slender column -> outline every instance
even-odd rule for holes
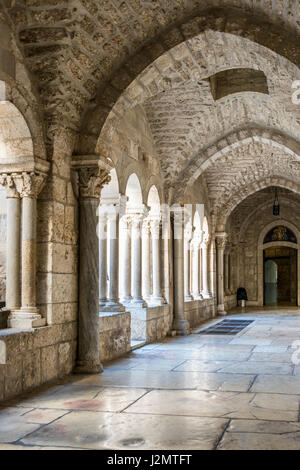
[[[111,214],[108,214],[108,237],[109,253],[108,266],[108,294],[107,296],[108,300],[106,306],[102,311],[111,311],[117,312],[125,310],[124,306],[120,304],[119,299],[119,284],[118,280],[119,276],[119,210],[117,207],[115,212],[114,210]]]
[[[1,175],[0,182],[6,189],[7,211],[7,234],[6,257],[6,308],[10,310],[15,310],[20,308],[20,230],[21,224],[20,213],[21,203],[20,196],[15,186],[13,179],[10,175]]]
[[[183,243],[184,245],[183,222],[183,208],[177,208],[174,212],[172,236],[173,238],[173,268],[174,290],[173,288],[174,296],[174,315],[173,326],[177,333],[180,334],[185,335],[189,333],[189,322],[185,319],[184,310],[184,278],[183,274],[184,262],[184,250]]]
[[[141,284],[141,227],[143,215],[139,214],[135,214],[132,218],[132,225],[131,248],[131,282],[132,302],[133,306],[142,307],[146,306],[146,304],[142,297]]]
[[[228,251],[225,250],[224,255],[224,285],[225,295],[227,295],[229,294],[228,287],[229,282],[229,278],[228,273],[229,275],[229,256]]]
[[[202,243],[201,245],[202,257],[202,295],[204,299],[210,298],[211,297],[211,293],[209,292],[208,273],[208,253],[209,239],[205,238]]]
[[[198,300],[202,299],[202,297],[199,290],[199,240],[200,239],[196,238],[192,241],[192,249],[193,253],[192,264],[193,268],[192,269],[192,293],[194,300]]]
[[[100,373],[103,369],[100,359],[99,304],[99,243],[97,229],[97,212],[101,190],[104,184],[109,182],[110,178],[108,172],[97,167],[85,167],[78,170],[79,193],[80,225],[79,230],[80,240],[79,253],[80,258],[79,285],[79,316],[78,339],[78,357],[76,369],[76,373]],[[102,248],[101,256],[103,256],[104,245],[100,245]]]
[[[150,278],[150,223],[148,218],[144,220],[142,227],[142,296],[144,300],[149,301],[151,293]]]
[[[184,297],[185,301],[189,301],[193,300],[190,289],[190,283],[191,279],[190,272],[190,255],[191,257],[190,250],[191,226],[191,224],[187,224],[187,225],[184,231]]]
[[[163,305],[163,298],[161,294],[161,287],[160,264],[160,218],[156,218],[151,220],[150,225],[151,234],[152,250],[152,274],[153,290],[151,298],[151,303],[155,305]]]
[[[131,240],[130,236],[131,226],[131,221],[128,216],[124,215],[120,221],[120,273],[120,301],[124,304],[130,303],[132,299],[130,292],[131,286]]]
[[[45,325],[46,321],[40,314],[36,306],[36,229],[37,207],[37,197],[45,182],[46,178],[44,174],[33,172],[24,173],[14,175],[14,181],[17,189],[22,199],[22,278],[21,301],[21,310],[15,310],[10,312],[9,323],[10,327],[17,328],[32,328]]]
[[[224,231],[221,233],[216,233],[216,237],[217,259],[217,281],[218,279],[217,286],[217,311],[219,315],[226,315],[226,312],[224,308],[224,250],[226,245],[227,235]]]
[[[99,309],[106,305],[107,301],[107,216],[105,212],[105,208],[100,206],[99,211],[99,223],[98,227],[99,235]]]

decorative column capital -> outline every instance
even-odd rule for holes
[[[217,246],[218,250],[224,250],[226,246],[227,242],[228,235],[224,232],[220,232],[222,233],[216,233],[215,236]]]
[[[44,185],[46,181],[46,175],[41,173],[31,172],[22,172],[24,173],[13,176],[17,190],[22,198],[25,197],[37,198]]]
[[[14,179],[11,174],[1,174],[0,177],[0,184],[5,187],[6,193],[6,197],[9,198],[20,198],[20,195],[18,191],[17,190]]]
[[[150,219],[150,229],[152,238],[158,239],[159,237],[161,225],[161,222],[160,217],[153,217],[151,218]]]
[[[104,185],[110,182],[111,178],[108,170],[97,167],[81,167],[77,169],[78,179],[79,192],[80,198],[92,198],[99,199],[100,197],[101,191]]]
[[[208,249],[210,241],[210,238],[208,234],[204,234],[203,239],[201,243],[201,248],[204,249]]]
[[[0,179],[0,183],[6,187],[7,197],[16,197],[14,198],[22,197],[20,198],[26,197],[37,198],[44,185],[46,181],[47,175],[43,173],[33,171],[31,172],[25,172],[6,174],[1,175]]]

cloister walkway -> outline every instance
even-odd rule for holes
[[[299,415],[300,393],[300,354],[296,354],[299,347],[294,342],[300,340],[300,309],[287,307],[279,309],[248,310],[243,314],[237,312],[225,317],[226,320],[254,320],[237,334],[199,334],[200,330],[219,322],[222,318],[213,319],[187,337],[168,338],[159,343],[144,346],[125,357],[107,365],[103,374],[90,376],[73,376],[41,390],[8,403],[0,409],[0,449],[47,449],[51,448],[82,449],[122,449],[127,450],[162,449],[300,449],[300,428]]]

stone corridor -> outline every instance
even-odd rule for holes
[[[221,322],[220,318],[209,321],[185,337],[168,338],[135,350],[124,358],[108,363],[101,375],[74,375],[52,385],[3,404],[0,413],[0,449],[120,449],[124,450],[167,449],[187,450],[196,449],[300,449],[300,424],[299,420],[300,388],[300,365],[297,365],[297,348],[293,341],[300,341],[300,309],[287,307],[276,310],[268,309],[249,309],[243,314],[237,309],[225,319],[254,320],[237,335],[211,335],[198,333],[209,326]]]

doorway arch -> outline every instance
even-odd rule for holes
[[[300,233],[295,225],[283,219],[279,219],[268,224],[261,232],[258,239],[258,251],[257,249],[258,257],[258,305],[264,305],[264,250],[275,247],[284,247],[291,248],[296,250],[297,256],[296,265],[298,274],[300,271],[300,264],[299,247]],[[271,229],[278,226],[282,226],[286,227],[293,232],[296,238],[296,243],[282,240],[278,241],[268,241],[264,243],[266,235],[270,232]],[[296,305],[300,307],[300,276],[297,276],[296,283]]]

